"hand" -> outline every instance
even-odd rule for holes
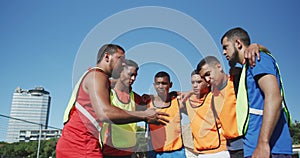
[[[256,44],[253,44],[249,45],[249,47],[245,49],[244,54],[245,57],[242,63],[243,64],[247,63],[246,62],[247,59],[251,67],[255,66],[256,62],[256,56],[259,61],[260,59],[260,52],[259,48],[260,49],[259,45],[255,43]]]
[[[145,120],[147,123],[154,124],[162,124],[164,125],[170,121],[164,117],[166,116],[170,116],[166,113],[165,113],[157,111],[156,110],[155,108],[150,108],[144,111],[145,113]]]
[[[189,98],[189,96],[190,98],[192,94],[193,96],[194,92],[192,90],[191,91],[183,92],[178,96],[180,97],[176,97],[183,103],[186,102]]]
[[[268,143],[258,143],[257,147],[254,151],[252,155],[252,158],[270,158],[270,147]]]

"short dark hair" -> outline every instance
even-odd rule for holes
[[[194,74],[199,74],[199,70],[198,72],[196,69],[191,72],[191,76],[196,75]]]
[[[167,72],[163,71],[159,71],[161,72],[156,73],[155,78],[163,77],[167,77],[169,82],[170,82],[170,76]]]
[[[114,54],[117,50],[118,49],[122,50],[125,54],[125,50],[120,46],[115,44],[104,44],[99,50],[97,56],[97,63],[98,63],[102,60],[105,53],[106,52],[110,54]]]
[[[224,34],[221,39],[221,44],[223,40],[226,36],[228,39],[228,40],[233,41],[237,39],[240,39],[243,44],[247,46],[249,46],[251,42],[250,39],[249,35],[248,35],[247,31],[246,31],[243,29],[239,27],[238,27],[231,29]]]
[[[126,62],[126,67],[131,66],[136,68],[137,71],[139,68],[138,64],[134,61],[129,59],[126,59],[125,64]]]
[[[210,64],[208,65],[213,64],[215,63],[216,64],[220,64],[220,61],[214,56],[207,56],[201,60],[198,64],[196,70],[198,73],[199,73],[202,68],[205,64]]]

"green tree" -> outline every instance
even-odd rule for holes
[[[0,143],[0,156],[9,157],[14,157],[16,158],[21,157],[34,158],[37,156],[38,142],[36,141],[33,141],[29,142],[18,142],[9,144],[7,143]],[[49,140],[41,141],[40,150],[40,155],[38,155],[42,158],[46,158],[51,157],[49,156],[55,157],[55,150],[56,144],[58,139],[51,139]]]
[[[41,151],[41,157],[47,157],[52,156],[50,157],[55,157],[56,153],[55,151],[56,147],[56,144],[58,139],[51,139],[47,141],[43,141],[42,146],[43,147]]]
[[[300,144],[300,122],[296,120],[295,121],[289,128],[291,135],[293,143],[294,144]]]

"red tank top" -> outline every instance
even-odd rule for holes
[[[103,157],[102,154],[100,145],[99,140],[99,133],[92,123],[81,113],[77,110],[74,105],[70,113],[70,119],[65,125],[62,132],[62,136],[59,140],[57,144],[56,151],[56,156],[58,157],[95,157],[99,158]],[[95,112],[92,107],[90,99],[87,93],[85,93],[81,83],[76,101],[80,104],[97,120],[99,121],[96,116]],[[100,127],[102,127],[102,123],[99,123]]]

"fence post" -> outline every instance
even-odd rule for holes
[[[37,156],[37,158],[39,158],[40,146],[41,138],[42,124],[40,124],[40,128],[39,132],[38,143]]]

